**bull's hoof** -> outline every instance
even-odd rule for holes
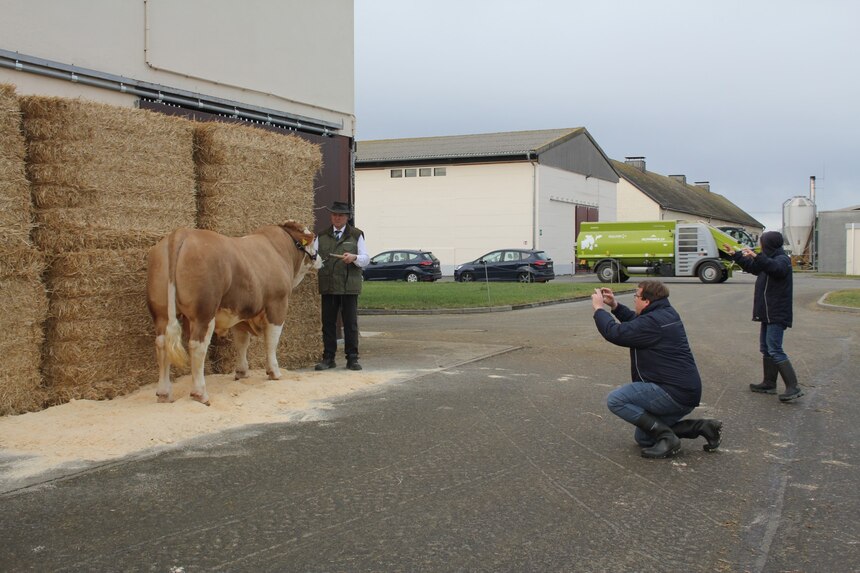
[[[190,394],[190,395],[192,399],[201,403],[206,406],[210,406],[210,402],[207,398],[204,402],[203,396],[199,394],[193,393]]]
[[[159,394],[157,392],[157,403],[173,403],[174,400],[169,396],[171,395]]]
[[[238,380],[243,379],[248,377],[248,375],[247,371],[238,371],[238,369],[235,373],[234,380]]]
[[[267,371],[268,378],[271,380],[277,380],[281,379],[281,375],[280,372],[274,373],[271,371]]]

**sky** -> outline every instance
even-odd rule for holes
[[[364,140],[585,127],[608,157],[646,156],[647,170],[664,175],[685,174],[688,182],[709,181],[712,191],[728,198],[773,231],[781,228],[783,202],[795,196],[809,196],[810,176],[816,176],[816,202],[819,212],[860,205],[860,2],[853,0],[470,0],[355,0],[355,98],[358,141]]]

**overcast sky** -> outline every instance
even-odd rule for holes
[[[664,175],[685,173],[688,181],[710,181],[712,190],[728,198],[773,230],[780,230],[782,203],[793,196],[809,194],[809,177],[815,175],[818,210],[834,210],[860,203],[860,1],[846,0],[355,0],[355,63],[357,140],[364,140],[574,127],[585,127],[611,159],[645,155],[648,170]]]

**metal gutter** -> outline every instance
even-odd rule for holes
[[[183,108],[192,109],[294,129],[326,136],[332,136],[344,127],[343,122],[334,122],[312,118],[196,93],[163,85],[139,81],[124,77],[105,73],[0,49],[0,67],[109,90],[126,93],[157,102],[169,103]]]

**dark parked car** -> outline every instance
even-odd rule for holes
[[[432,252],[416,250],[394,250],[380,253],[370,259],[370,264],[363,269],[363,276],[365,280],[404,280],[408,282],[433,281],[440,279],[442,275],[439,261]]]
[[[454,275],[455,280],[461,282],[468,282],[476,280],[534,282],[546,282],[555,278],[552,260],[547,257],[544,251],[529,249],[503,249],[488,253],[474,261],[459,265],[455,268]]]

